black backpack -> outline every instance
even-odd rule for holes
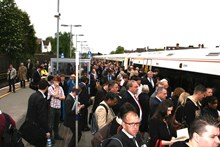
[[[24,147],[24,145],[22,141],[21,133],[14,127],[13,127],[11,122],[10,119],[9,115],[8,115],[4,113],[1,113],[4,115],[6,122],[5,129],[4,127],[4,132],[2,138],[2,142],[3,140],[4,147]]]
[[[100,147],[105,147],[113,140],[117,141],[120,145],[119,147],[123,147],[123,143],[122,143],[119,135],[114,135],[116,136],[113,136],[109,138],[105,139],[101,142]]]
[[[91,121],[91,132],[93,135],[99,130],[96,118],[95,113],[94,111]],[[106,120],[107,122],[108,111],[108,107],[107,109],[106,105],[102,104],[99,104],[99,106],[103,106],[105,108],[106,112]]]

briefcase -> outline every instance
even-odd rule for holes
[[[34,145],[38,142],[43,140],[46,136],[46,131],[40,127],[37,123],[31,120],[29,120],[27,119],[21,126],[19,130],[21,133],[22,134],[22,138],[23,138],[29,143],[33,145]]]

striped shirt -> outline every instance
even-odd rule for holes
[[[55,92],[56,89],[54,84],[52,85],[48,88],[48,98],[52,97],[51,98],[50,105],[51,108],[60,109],[61,107],[61,100],[57,98],[56,98],[53,96],[51,95],[55,95],[56,91]],[[59,88],[58,95],[59,97],[64,96],[64,92],[62,87],[60,85]]]

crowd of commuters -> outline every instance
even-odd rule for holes
[[[30,61],[24,68],[22,63],[19,69],[19,76],[25,70],[27,81],[32,80],[40,86],[35,95],[40,100],[37,105],[41,105],[39,112],[35,112],[28,110],[27,117],[36,117],[35,119],[45,128],[46,132],[45,136],[53,138],[53,143],[57,140],[65,139],[59,135],[59,123],[64,121],[64,125],[70,128],[73,134],[68,147],[73,147],[76,141],[75,138],[75,105],[78,105],[78,111],[80,115],[79,119],[78,136],[79,141],[83,131],[89,131],[88,108],[91,104],[91,97],[94,97],[92,112],[96,117],[99,129],[111,123],[113,129],[111,135],[117,139],[109,142],[108,147],[118,146],[116,144],[121,143],[125,146],[139,147],[145,144],[151,147],[158,145],[169,146],[175,146],[174,142],[178,142],[173,138],[177,137],[176,129],[187,127],[189,131],[190,140],[180,143],[190,147],[194,142],[196,137],[195,133],[200,136],[204,133],[208,132],[212,129],[216,131],[214,134],[216,145],[220,141],[215,137],[219,135],[219,131],[215,130],[216,126],[203,119],[200,119],[201,116],[206,116],[213,117],[213,121],[219,122],[220,120],[218,109],[218,99],[213,96],[213,89],[202,85],[195,85],[193,93],[191,95],[181,87],[176,87],[173,91],[169,84],[170,80],[160,76],[158,70],[152,71],[147,71],[138,67],[129,66],[127,70],[116,62],[110,62],[106,63],[95,59],[91,64],[91,72],[82,71],[82,76],[79,80],[79,89],[76,89],[76,78],[75,71],[72,71],[67,80],[63,74],[53,76],[47,71],[48,67],[39,63],[33,66]],[[9,91],[13,90],[15,92],[13,80],[13,73],[17,73],[11,64],[8,72],[9,86]],[[196,130],[195,122],[204,122],[200,127],[206,127],[205,131],[200,129],[201,133]],[[24,81],[26,78],[20,77],[21,87],[25,87]],[[77,90],[79,90],[79,103],[75,104]],[[40,144],[35,146],[46,146],[46,137]],[[40,113],[48,114],[38,120]],[[42,83],[42,79],[48,82],[46,86]],[[29,68],[35,68],[30,75]],[[35,114],[31,116],[30,113]],[[29,101],[31,101],[32,95]]]

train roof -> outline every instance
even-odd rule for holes
[[[109,60],[114,59],[122,60],[126,58],[137,59],[146,59],[153,58],[151,59],[158,58],[170,58],[191,59],[214,59],[219,60],[220,58],[220,48],[214,48],[210,49],[206,48],[201,48],[199,49],[195,49],[177,50],[170,50],[160,51],[146,52],[136,53],[138,52],[133,53],[115,54],[102,55],[98,56],[94,56],[94,58],[105,59]]]
[[[121,60],[121,61],[129,59],[134,63],[137,64],[142,64],[159,67],[174,69],[178,70],[189,71],[208,74],[216,75],[220,75],[220,63],[220,48],[201,48],[197,49],[175,50],[156,51],[148,52],[135,53],[113,54],[97,56],[93,57],[96,58],[108,60],[113,60],[117,61]]]

